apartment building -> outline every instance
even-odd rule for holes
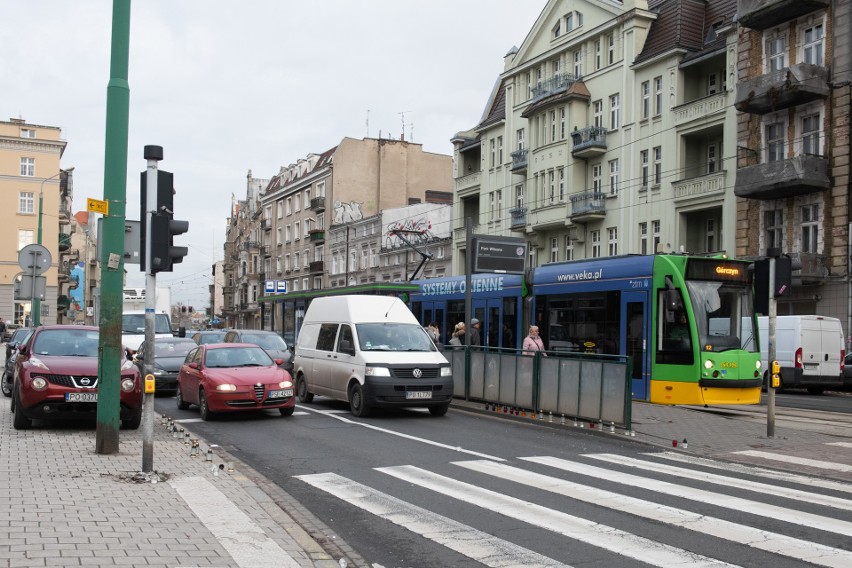
[[[778,314],[824,314],[842,318],[847,336],[852,328],[849,237],[850,209],[849,192],[850,122],[850,97],[852,22],[852,8],[848,1],[828,0],[785,1],[779,0],[739,0],[737,18],[740,29],[738,76],[735,104],[738,111],[737,171],[735,192],[738,197],[737,256],[760,257],[772,248],[797,260],[802,267],[794,272],[793,292],[778,299]]]
[[[627,254],[678,251],[702,253],[734,249],[733,227],[736,221],[733,156],[736,139],[736,114],[732,105],[736,60],[735,0],[700,1],[690,0],[630,0],[608,3],[589,1],[549,0],[522,44],[506,53],[504,67],[477,126],[455,135],[454,272],[462,274],[465,260],[464,223],[470,217],[476,234],[523,237],[529,244],[529,268],[550,262]]]
[[[14,294],[15,281],[20,279],[22,271],[18,261],[19,251],[26,245],[38,242],[41,230],[41,242],[51,254],[52,264],[45,274],[46,280],[45,294],[41,304],[41,324],[57,323],[57,316],[67,308],[71,252],[69,231],[72,190],[72,168],[65,170],[60,169],[60,161],[67,143],[61,139],[61,129],[57,127],[32,124],[22,119],[12,119],[0,122],[0,216],[1,237],[0,242],[0,316],[7,322],[26,324],[31,322],[32,301],[19,299]]]

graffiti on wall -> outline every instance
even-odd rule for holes
[[[334,201],[334,224],[342,224],[363,219],[363,214],[361,210],[362,203],[351,201],[347,203],[339,201]]]
[[[385,248],[392,248],[401,246],[405,243],[396,234],[397,231],[402,232],[403,236],[410,242],[414,244],[427,242],[435,238],[432,232],[432,225],[429,219],[424,217],[420,218],[411,218],[398,220],[388,224],[385,236]]]

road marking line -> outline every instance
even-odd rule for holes
[[[837,446],[847,448],[852,448],[852,443],[848,442],[830,442],[832,443],[827,443],[827,445]]]
[[[189,506],[198,518],[230,555],[240,568],[299,568],[299,564],[273,540],[215,486],[202,477],[190,477],[167,481]]]
[[[839,509],[852,511],[852,501],[802,490],[788,488],[700,471],[682,468],[650,462],[613,454],[586,454],[586,457],[635,468],[684,478],[698,480],[726,487],[734,487],[771,495]]]
[[[811,467],[820,469],[844,472],[852,472],[852,465],[816,460],[783,454],[753,450],[747,450],[743,451],[731,452],[735,455],[745,455],[770,460],[778,461]]]
[[[202,422],[204,421],[200,418],[189,418],[185,419],[177,419],[173,421],[176,423],[191,423]]]
[[[605,490],[600,489],[506,465],[487,461],[453,462],[464,468],[592,504],[720,538],[769,552],[828,567],[845,568],[852,565],[852,552],[826,546],[700,514]]]
[[[412,466],[375,468],[379,471],[413,484],[508,517],[564,535],[576,540],[631,558],[653,565],[668,568],[677,567],[690,568],[718,566],[730,567],[734,565],[661,543],[612,527],[571,515],[443,476]]]
[[[842,535],[852,536],[852,523],[845,521],[728,495],[679,485],[672,483],[614,471],[585,464],[546,456],[537,457],[524,457],[519,459],[553,467],[558,469],[624,484],[634,487],[658,492],[740,512],[748,513]]]
[[[572,568],[567,565],[505,540],[494,537],[471,527],[381,492],[333,473],[301,475],[295,477],[346,502],[488,566],[496,568],[510,568],[515,566],[551,568]]]
[[[360,422],[356,422],[344,417],[336,415],[339,411],[328,411],[315,409],[308,407],[299,407],[312,412],[322,414],[351,425],[358,426],[411,440],[438,447],[491,460],[500,461],[505,461],[505,459],[487,454],[464,449],[459,446],[454,447],[449,445],[387,429],[378,427],[368,423]]]
[[[719,462],[714,460],[672,452],[663,452],[647,454],[645,455],[663,458],[669,460],[738,473],[763,477],[776,480],[800,484],[847,493],[852,493],[852,484],[845,483],[821,478],[768,469],[756,466],[729,462]]]

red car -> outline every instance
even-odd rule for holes
[[[13,425],[17,430],[30,429],[33,419],[44,419],[48,420],[96,415],[99,383],[98,366],[99,328],[92,326],[62,325],[51,325],[36,328],[26,343],[20,346],[17,357],[12,399]],[[122,359],[123,363],[120,372],[120,417],[123,428],[136,429],[141,423],[143,394],[139,372],[133,363]]]
[[[295,409],[294,389],[290,373],[279,367],[281,361],[272,359],[263,349],[255,345],[240,343],[202,344],[188,354],[178,374],[176,400],[179,409],[186,409],[192,404],[198,405],[202,420],[210,420],[214,413],[277,408],[283,416],[291,416]]]

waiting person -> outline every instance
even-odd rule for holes
[[[440,340],[440,331],[437,322],[433,321],[426,328],[427,333],[432,340],[435,345],[440,349],[441,345]]]
[[[462,321],[456,324],[456,325],[449,343],[455,349],[462,349],[464,345],[465,341],[465,332],[466,334],[465,325]]]
[[[0,319],[0,341],[5,340],[4,336],[6,329],[6,325],[5,321],[1,318]]]
[[[471,330],[468,339],[469,345],[474,346],[481,346],[482,342],[481,343],[480,321],[476,318],[471,319]]]
[[[536,351],[541,351],[543,356],[546,356],[544,343],[539,334],[539,327],[534,325],[530,326],[528,335],[524,339],[522,348],[523,350],[523,355],[534,355]]]

